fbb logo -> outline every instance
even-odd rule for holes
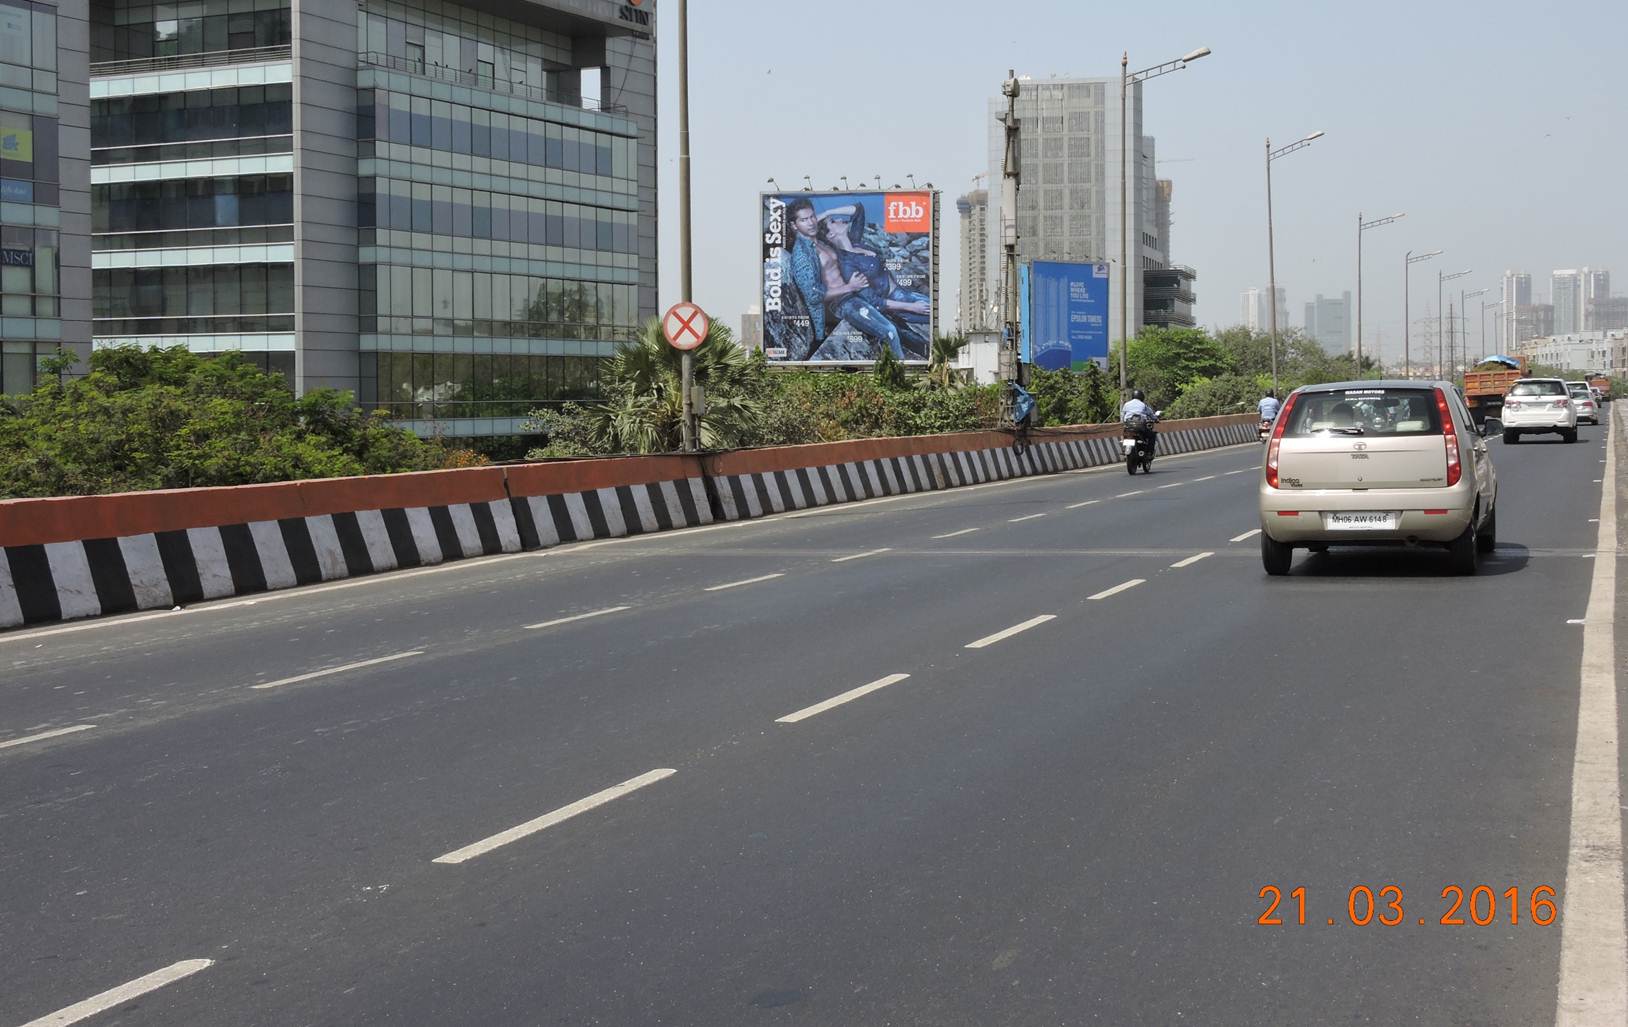
[[[931,231],[930,202],[929,194],[919,193],[886,194],[884,212],[884,230],[890,233],[926,233]]]

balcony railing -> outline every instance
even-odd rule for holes
[[[192,69],[229,65],[267,62],[291,59],[292,51],[291,45],[283,45],[114,61],[94,62],[89,66],[92,76],[107,76]]]
[[[407,73],[440,81],[519,96],[533,100],[604,113],[625,114],[627,108],[564,92],[512,81],[411,58],[375,52],[359,54],[358,60],[362,64]]]

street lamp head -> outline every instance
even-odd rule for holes
[[[1186,63],[1194,61],[1210,55],[1212,51],[1208,46],[1197,48],[1180,59],[1182,63]]]
[[[1325,133],[1323,130],[1318,130],[1305,137],[1303,141],[1308,142],[1322,137]]]
[[[1393,218],[1398,219],[1404,218],[1406,216],[1406,212],[1399,212],[1392,215]]]

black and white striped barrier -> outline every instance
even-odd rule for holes
[[[1114,464],[1122,459],[1118,437],[1104,436],[1047,441],[1041,432],[1021,459],[1008,447],[887,457],[809,467],[621,485],[577,492],[434,506],[363,510],[101,538],[4,547],[0,567],[0,627],[154,609],[471,558],[547,548],[565,542],[615,537],[759,517],[778,512]],[[1170,455],[1256,441],[1255,425],[1239,423],[1160,432],[1158,453]]]

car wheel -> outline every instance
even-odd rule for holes
[[[1293,547],[1285,543],[1280,543],[1273,539],[1263,530],[1261,534],[1261,553],[1263,566],[1266,573],[1272,576],[1281,576],[1288,573],[1293,557]]]
[[[1496,508],[1494,504],[1476,535],[1476,550],[1482,554],[1490,554],[1494,552],[1496,541]]]
[[[1474,522],[1468,525],[1460,536],[1448,545],[1451,566],[1454,574],[1463,575],[1472,575],[1476,573],[1478,561],[1477,544]]]
[[[1576,429],[1573,429],[1560,432],[1564,443],[1571,444],[1576,442],[1578,437]]]
[[[1518,441],[1519,436],[1518,433],[1512,430],[1505,429],[1502,434],[1503,443],[1507,445],[1514,444]]]

